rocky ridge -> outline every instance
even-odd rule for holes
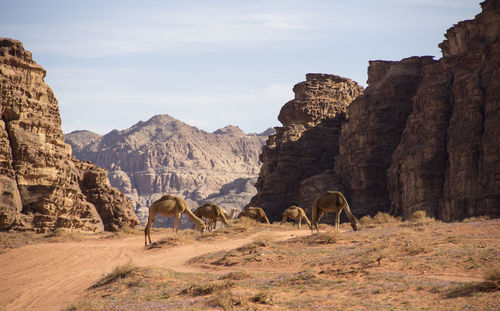
[[[373,214],[382,211],[407,217],[417,210],[425,210],[429,215],[448,221],[479,215],[500,216],[500,89],[497,84],[500,79],[500,0],[489,0],[482,3],[483,11],[472,20],[461,22],[447,31],[445,41],[440,44],[444,56],[437,62],[428,56],[407,58],[400,61],[371,61],[368,70],[368,88],[350,104],[345,105],[347,118],[340,120],[338,125],[323,131],[322,123],[314,124],[315,118],[321,119],[330,115],[327,108],[305,116],[303,112],[317,106],[314,96],[284,106],[278,118],[285,127],[277,129],[277,134],[269,139],[261,157],[263,164],[258,183],[258,193],[251,201],[251,205],[260,205],[276,220],[284,209],[292,204],[298,203],[308,208],[318,194],[327,189],[342,190],[347,196],[353,211],[356,215]],[[336,90],[332,83],[319,80],[320,86],[301,83],[294,88],[304,93],[314,94],[318,88]],[[312,121],[309,131],[320,131],[323,138],[301,137],[299,128],[305,128],[304,124]],[[309,153],[303,146],[314,143],[334,152],[324,154],[320,152]]]
[[[49,86],[44,81],[46,71],[32,59],[32,54],[24,49],[21,42],[15,40],[2,38],[0,42],[0,173],[0,230],[33,230],[39,232],[45,232],[60,228],[73,229],[88,232],[98,232],[104,229],[114,230],[124,226],[133,226],[139,223],[131,208],[130,202],[121,194],[107,184],[107,180],[101,176],[92,183],[86,183],[89,175],[102,175],[102,170],[94,165],[81,163],[71,157],[71,147],[64,142],[57,100]],[[93,199],[87,196],[92,191]]]
[[[254,186],[248,187],[248,183],[257,177],[260,167],[259,154],[267,134],[246,134],[236,126],[228,126],[211,133],[205,132],[167,115],[157,115],[146,121],[142,121],[127,129],[121,131],[115,130],[103,136],[87,131],[77,131],[65,135],[66,142],[73,146],[73,155],[79,159],[93,162],[109,170],[110,183],[119,189],[131,199],[141,223],[147,222],[148,208],[151,203],[166,193],[180,196],[186,199],[189,206],[193,209],[205,202],[209,197],[212,202],[223,203],[222,207],[228,210],[233,207],[242,208],[256,192]],[[159,219],[158,224],[168,224],[169,220]]]

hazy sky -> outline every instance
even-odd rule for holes
[[[169,114],[176,118],[210,132],[229,124],[236,125],[246,132],[261,132],[270,127],[280,125],[277,116],[282,105],[293,98],[292,86],[305,79],[305,74],[310,72],[329,73],[351,78],[366,87],[368,60],[396,60],[415,55],[432,55],[440,59],[441,53],[437,45],[443,40],[446,30],[459,21],[473,18],[480,10],[479,1],[463,0],[378,0],[224,1],[126,1],[122,0],[44,1],[0,0],[0,36],[20,40],[33,54],[35,60],[47,70],[46,82],[51,86],[59,102],[64,133],[83,128],[104,134],[113,129],[124,129],[158,114]]]

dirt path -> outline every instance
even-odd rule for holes
[[[140,266],[150,266],[163,267],[180,272],[199,272],[200,268],[187,266],[185,262],[191,258],[204,254],[224,250],[230,250],[249,243],[263,232],[246,237],[218,241],[200,242],[174,247],[166,247],[148,250],[144,248],[143,236],[133,236],[120,239],[90,239],[80,242],[68,242],[30,245],[9,251],[0,255],[0,310],[59,310],[65,305],[75,301],[84,291],[116,266],[132,259],[134,263]],[[309,230],[291,230],[287,231],[269,231],[264,233],[280,240],[310,234]]]

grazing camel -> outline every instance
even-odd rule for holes
[[[271,224],[270,223],[263,209],[259,207],[246,207],[238,216],[238,218],[245,217],[251,218],[256,220],[259,222],[263,219],[267,224]]]
[[[173,229],[174,233],[178,233],[178,226],[181,215],[185,213],[192,222],[196,224],[201,232],[205,232],[206,227],[202,220],[194,215],[186,203],[182,198],[174,196],[168,194],[163,196],[158,200],[152,203],[149,209],[149,213],[148,222],[144,232],[145,232],[145,246],[147,246],[147,238],[149,238],[149,242],[151,245],[150,230],[155,218],[158,213],[166,217],[175,217],[175,220]]]
[[[222,209],[219,205],[211,203],[206,203],[196,209],[194,213],[197,217],[202,218],[202,217],[208,220],[208,230],[211,231],[215,229],[217,220],[221,220],[226,226],[230,226],[226,218]]]
[[[319,233],[318,224],[324,213],[337,213],[334,219],[336,230],[339,231],[340,214],[342,210],[344,210],[351,223],[351,226],[355,232],[358,228],[358,220],[351,212],[347,201],[341,192],[335,191],[327,191],[316,199],[312,206],[312,223],[311,232],[315,228]]]
[[[239,209],[233,208],[232,207],[231,212],[229,215],[225,210],[222,210],[223,213],[227,221],[229,221],[233,219],[235,214],[238,210]],[[220,217],[219,219],[218,217],[217,222],[213,223],[214,228],[212,229],[215,230],[218,221],[219,222],[223,223],[223,221]]]
[[[288,218],[292,219],[296,221],[298,225],[298,229],[301,229],[300,228],[302,220],[303,218],[311,230],[312,228],[311,224],[310,222],[306,215],[305,211],[301,208],[297,206],[291,206],[283,212],[283,217],[281,222],[280,225],[286,222]]]

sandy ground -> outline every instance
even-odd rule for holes
[[[192,272],[207,271],[196,267],[185,265],[186,261],[196,256],[218,251],[234,249],[251,242],[262,232],[245,237],[218,241],[202,242],[174,247],[167,247],[149,250],[145,249],[143,236],[132,236],[119,239],[89,239],[79,242],[65,242],[29,245],[0,254],[0,310],[59,310],[66,305],[73,302],[85,292],[85,290],[120,264],[124,264],[130,259],[139,266],[150,266],[163,267],[180,272]],[[289,231],[273,231],[265,232],[278,240],[282,240],[310,234],[310,230],[291,230]]]

